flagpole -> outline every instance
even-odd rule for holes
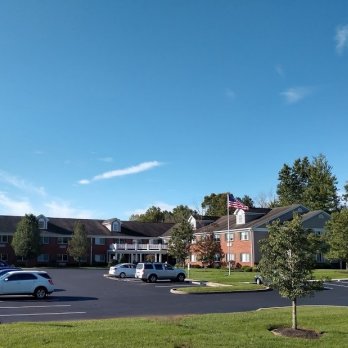
[[[229,277],[231,274],[231,270],[230,253],[230,230],[229,213],[229,193],[227,193],[227,232],[228,242],[227,240],[228,246],[228,258],[227,256],[228,261],[228,265]]]

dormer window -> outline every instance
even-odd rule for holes
[[[245,224],[245,212],[243,210],[239,209],[238,210],[237,212],[236,210],[236,224],[238,225]]]
[[[41,230],[46,230],[47,228],[48,218],[44,217],[46,216],[40,215],[37,218],[38,224],[38,228]]]
[[[120,232],[121,230],[121,225],[119,221],[114,221],[112,224],[112,231],[115,232]]]

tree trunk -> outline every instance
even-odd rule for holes
[[[297,300],[296,298],[292,300],[292,329],[298,330],[297,329]]]

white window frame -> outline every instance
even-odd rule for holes
[[[245,230],[247,231],[243,231],[239,232],[240,234],[240,240],[243,241],[248,241],[249,239],[249,231]]]
[[[43,245],[49,245],[50,239],[50,237],[46,236],[41,236],[40,239],[40,244]]]
[[[240,256],[240,262],[246,262],[244,263],[250,262],[250,254],[248,253],[241,253]]]
[[[224,254],[226,255],[226,260],[227,262],[234,261],[235,261],[235,254],[233,253],[228,253]]]
[[[233,242],[234,240],[234,232],[225,232],[225,241],[228,242]]]

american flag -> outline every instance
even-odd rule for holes
[[[228,206],[229,208],[233,207],[233,208],[245,210],[249,210],[249,207],[243,204],[243,203],[236,199],[234,197],[232,194],[229,194],[228,197]]]

